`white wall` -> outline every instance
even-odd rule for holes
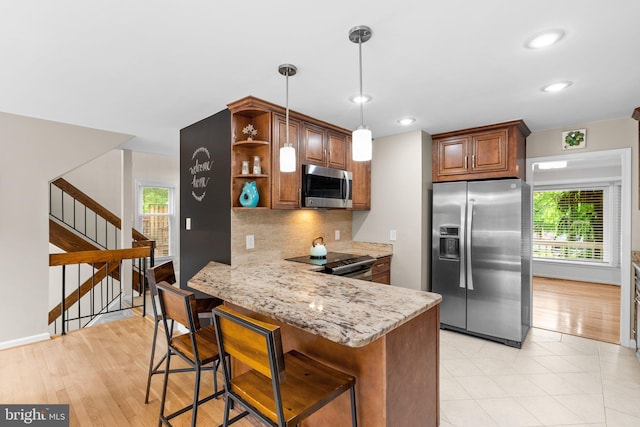
[[[71,169],[100,155],[129,140],[132,136],[4,113],[0,113],[0,145],[2,152],[0,163],[0,199],[3,205],[0,214],[0,306],[0,348],[47,337],[48,291],[49,274],[48,259],[49,250],[48,203],[48,183]]]
[[[376,139],[373,144],[373,150],[371,186],[371,211],[354,211],[352,231],[354,241],[385,243],[393,243],[393,254],[391,268],[391,285],[426,291],[429,282],[428,255],[428,243],[431,230],[427,219],[431,215],[426,198],[431,187],[431,139],[429,135],[420,131]],[[390,230],[396,230],[397,241],[390,241],[389,237]]]

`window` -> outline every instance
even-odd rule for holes
[[[136,225],[138,230],[148,238],[156,242],[155,258],[170,257],[175,253],[173,232],[175,220],[174,197],[174,188],[160,185],[152,185],[138,184],[138,191],[137,216]]]
[[[533,254],[535,258],[583,262],[599,263],[613,265],[617,263],[617,251],[613,247],[614,233],[619,232],[619,186],[613,184],[608,186],[573,189],[552,189],[534,192],[533,199],[534,210],[533,233]]]

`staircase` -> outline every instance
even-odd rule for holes
[[[145,273],[147,267],[154,265],[154,253],[155,243],[136,230],[132,229],[133,249],[121,249],[118,241],[121,227],[121,219],[62,178],[50,182],[50,243],[66,253],[50,254],[51,284],[53,293],[60,295],[59,302],[49,312],[48,319],[52,334],[65,334],[68,330],[85,327],[95,322],[101,315],[142,307],[142,315],[146,315],[146,304],[144,296],[146,286]],[[131,268],[131,291],[130,300],[126,298],[127,287],[121,280],[124,272],[123,268]]]

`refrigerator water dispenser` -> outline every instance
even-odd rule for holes
[[[442,226],[439,228],[440,232],[440,248],[439,255],[441,259],[447,259],[460,260],[459,226]]]

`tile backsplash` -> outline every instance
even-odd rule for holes
[[[352,210],[314,210],[310,209],[282,210],[262,209],[258,210],[244,209],[242,210],[233,210],[231,216],[232,228],[231,257],[232,265],[271,261],[308,254],[310,249],[312,240],[318,236],[322,236],[329,251],[339,251],[350,247],[352,239]],[[254,235],[254,249],[246,249],[246,235]],[[335,230],[340,230],[340,240],[335,241]]]

